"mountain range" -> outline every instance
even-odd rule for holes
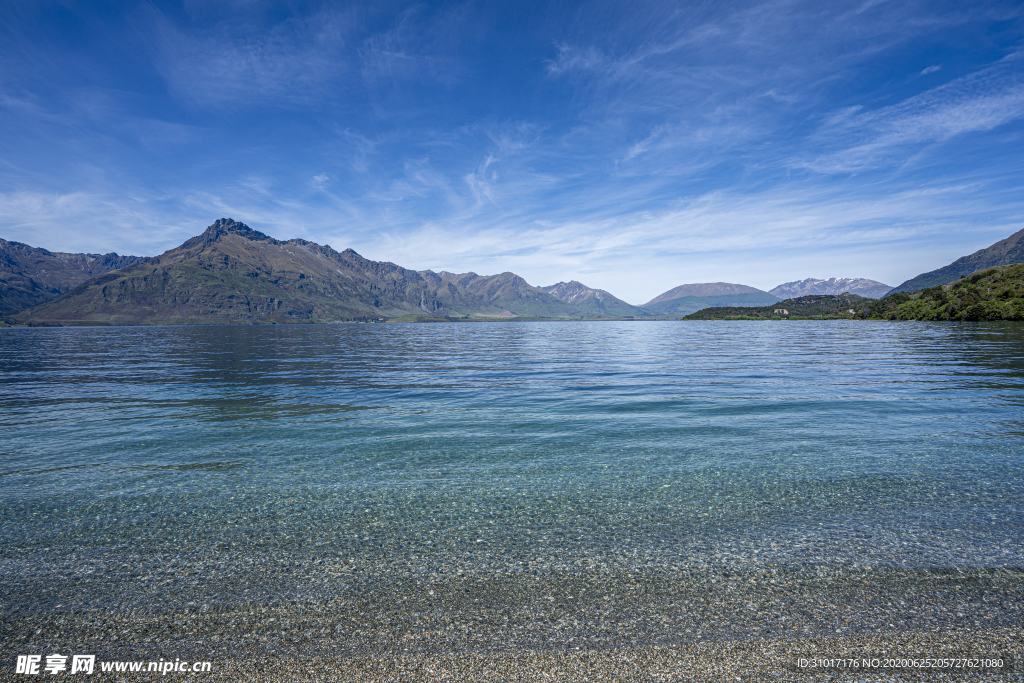
[[[889,285],[861,278],[808,279],[785,283],[767,292],[745,285],[721,282],[684,284],[669,290],[641,306],[633,306],[609,293],[574,280],[536,288],[511,271],[495,275],[408,270],[395,264],[368,260],[349,248],[339,253],[329,246],[298,239],[278,240],[231,219],[220,219],[199,235],[157,257],[58,253],[0,239],[0,314],[11,324],[161,324],[483,319],[617,319],[674,318],[712,307],[766,307],[788,297],[853,295],[873,299],[888,291]],[[948,284],[978,263],[985,267],[1024,259],[1024,229],[997,244],[900,285],[892,293],[921,282]]]
[[[812,295],[836,295],[848,293],[868,298],[880,298],[891,290],[891,286],[877,281],[861,278],[837,278],[821,279],[809,278],[803,280],[785,283],[770,290],[770,293],[781,299]]]
[[[219,219],[204,232],[157,257],[137,258],[121,268],[84,281],[51,299],[13,316],[15,321],[43,324],[161,324],[338,321],[364,320],[540,317],[549,318],[612,317],[650,317],[647,313],[600,290],[593,290],[575,282],[551,286],[552,293],[531,285],[513,272],[490,276],[409,270],[395,264],[368,260],[349,248],[342,252],[303,239],[277,240],[231,219]]]

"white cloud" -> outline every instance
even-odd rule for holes
[[[77,253],[105,253],[113,250],[123,255],[156,255],[203,230],[212,220],[205,223],[196,216],[183,216],[177,211],[168,212],[162,204],[164,197],[117,194],[103,194],[82,191],[66,193],[29,191],[0,193],[0,229],[4,238],[55,251]]]
[[[676,285],[699,278],[734,281],[767,289],[782,282],[809,276],[826,265],[837,270],[824,276],[866,277],[896,284],[919,273],[945,264],[928,259],[931,253],[963,255],[981,240],[996,241],[1024,225],[1024,202],[1018,202],[1016,216],[990,222],[984,234],[978,231],[976,218],[986,204],[973,186],[946,186],[909,190],[881,196],[845,196],[824,188],[812,191],[798,184],[753,195],[716,192],[684,202],[662,212],[640,211],[598,220],[542,220],[521,215],[456,224],[433,222],[376,238],[369,232],[361,233],[360,253],[380,255],[409,267],[490,273],[513,270],[537,285],[589,274],[586,284],[602,287],[631,302],[642,302]]]

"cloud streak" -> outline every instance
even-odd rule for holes
[[[945,141],[961,135],[989,131],[1008,123],[1024,119],[1024,76],[1021,72],[1021,54],[1015,53],[995,66],[957,79],[893,105],[873,111],[848,110],[836,116],[819,131],[816,137],[821,144],[842,145],[840,149],[803,163],[807,168],[824,173],[850,173],[885,164],[897,163],[907,155],[906,149],[913,146]]]

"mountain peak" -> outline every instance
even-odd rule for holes
[[[234,220],[230,218],[221,218],[208,227],[204,233],[205,241],[210,242],[214,241],[227,234],[236,234],[253,241],[268,241],[277,242],[273,238],[261,232],[254,230],[245,224]]]
[[[559,299],[568,303],[574,303],[579,300],[591,297],[595,297],[599,300],[610,295],[603,290],[591,288],[576,280],[572,280],[568,282],[559,282],[553,285],[540,287],[545,291]]]
[[[587,308],[604,314],[631,317],[643,317],[647,314],[638,307],[633,306],[615,297],[605,290],[592,288],[576,280],[572,280],[538,288],[554,297],[568,304]]]

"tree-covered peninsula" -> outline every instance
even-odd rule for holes
[[[845,293],[838,295],[807,295],[784,300],[768,306],[756,307],[739,307],[725,306],[706,308],[684,317],[683,320],[764,320],[799,319],[804,320],[853,319],[859,317],[872,300],[858,295]]]
[[[784,300],[770,306],[754,308],[726,307],[706,308],[687,316],[683,320],[817,320],[836,319],[859,320],[921,320],[946,321],[1024,320],[1024,263],[986,268],[953,282],[908,293],[896,293],[879,300],[869,299],[851,294],[807,296]]]

